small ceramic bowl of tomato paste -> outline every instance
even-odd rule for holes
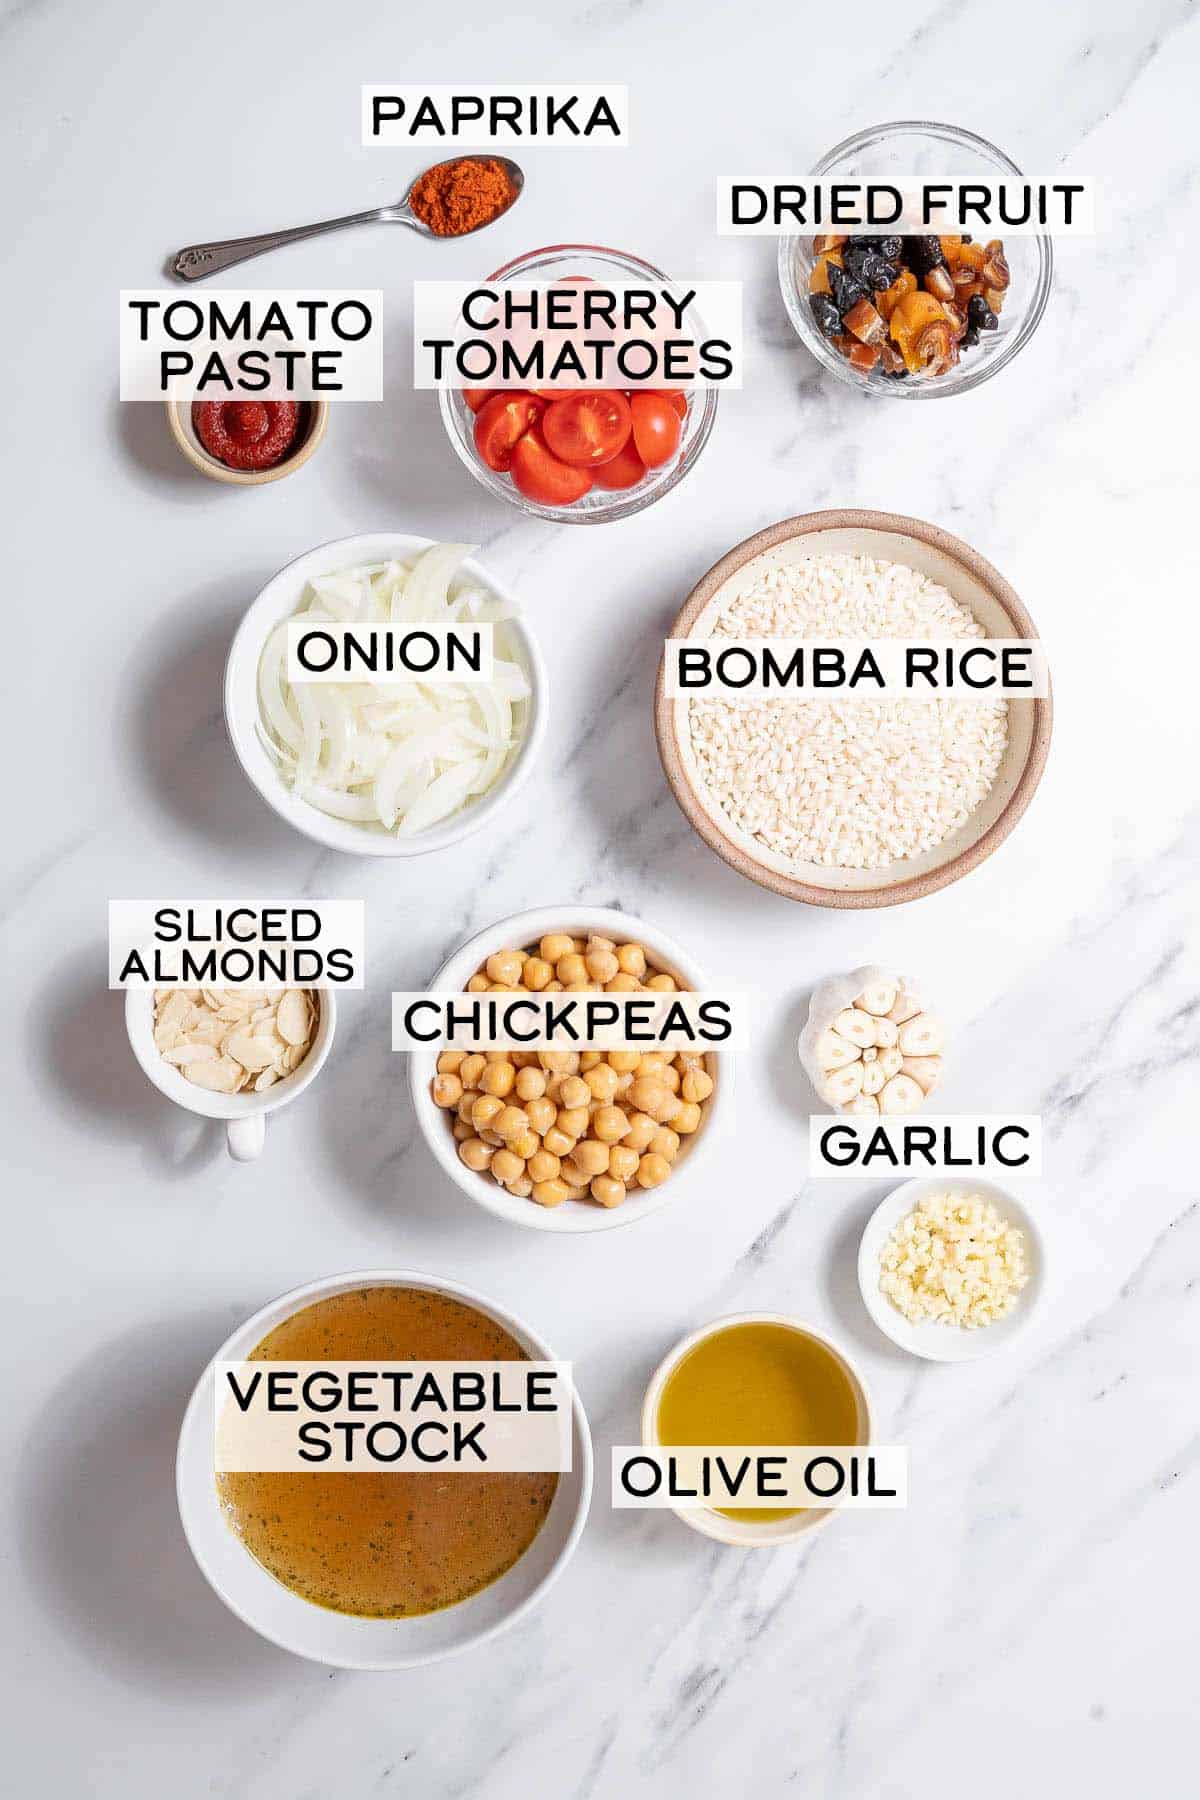
[[[528,513],[557,522],[593,524],[627,517],[647,507],[675,487],[695,464],[711,432],[717,408],[717,389],[572,389],[559,387],[540,390],[444,388],[440,391],[441,414],[452,444],[471,473],[490,491]],[[642,286],[668,282],[668,276],[643,260],[612,249],[578,244],[545,247],[514,260],[487,278],[490,283],[575,286],[587,282]]]
[[[178,446],[191,465],[212,479],[238,485],[261,485],[291,474],[309,460],[326,434],[329,402],[240,399],[198,400],[173,398],[166,401],[168,423]]]

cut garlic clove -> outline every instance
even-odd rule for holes
[[[883,1049],[895,1046],[898,1040],[899,1028],[893,1021],[886,1017],[878,1017],[875,1022],[875,1043],[877,1047]]]
[[[863,1090],[864,1068],[861,1062],[855,1061],[847,1066],[830,1074],[824,1082],[823,1094],[828,1102],[836,1106],[845,1106]]]
[[[885,1080],[889,1080],[901,1072],[903,1059],[898,1047],[893,1046],[881,1051],[879,1055],[879,1066],[883,1069]]]
[[[903,1073],[916,1081],[926,1096],[933,1091],[941,1077],[943,1066],[942,1058],[938,1055],[904,1058],[902,1065]]]
[[[920,999],[910,992],[902,990],[887,1017],[899,1026],[918,1015],[922,1009]]]
[[[901,1025],[897,1042],[903,1055],[917,1057],[936,1055],[943,1049],[944,1032],[939,1020],[926,1012]]]
[[[886,1083],[879,1094],[879,1107],[882,1114],[901,1114],[917,1110],[923,1102],[924,1095],[917,1082],[901,1072]]]
[[[878,1094],[884,1086],[887,1078],[879,1061],[875,1060],[868,1064],[864,1065],[864,1071],[862,1092],[868,1096],[873,1096]]]
[[[857,1050],[846,1038],[839,1035],[831,1029],[827,1029],[821,1035],[816,1044],[816,1056],[819,1067],[825,1071],[831,1072],[845,1066],[857,1058]]]
[[[875,1039],[875,1020],[871,1015],[855,1007],[849,1007],[838,1013],[832,1023],[832,1029],[843,1038],[863,1049],[873,1046]]]
[[[879,1102],[871,1093],[862,1093],[846,1106],[845,1111],[850,1114],[879,1114]]]
[[[875,1016],[883,1016],[890,1013],[898,998],[898,988],[895,983],[879,982],[867,987],[856,1002],[857,1007]]]
[[[877,1058],[879,1054],[877,1048],[871,1047],[863,1050],[861,1054],[861,1060],[866,1064],[872,1064]]]

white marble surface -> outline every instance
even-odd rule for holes
[[[13,1507],[3,1535],[6,1767],[14,1792],[76,1797],[579,1795],[979,1796],[1194,1791],[1197,1206],[1192,1142],[1198,1069],[1195,528],[1179,516],[1194,487],[1195,156],[1188,148],[1200,38],[1183,0],[1056,9],[1040,3],[730,9],[672,0],[533,8],[397,8],[28,2],[0,7],[0,133],[8,199],[3,281],[10,372],[2,453],[8,627],[23,655],[7,704],[7,786],[17,829],[2,893],[14,1027],[2,1040],[8,1103],[4,1438]],[[906,1513],[844,1517],[803,1551],[727,1552],[663,1517],[594,1511],[579,1555],[541,1612],[492,1652],[405,1676],[336,1675],[277,1653],[228,1615],[193,1567],[175,1517],[171,1466],[179,1411],[198,1369],[232,1323],[279,1290],[333,1269],[389,1264],[441,1270],[503,1297],[576,1361],[599,1450],[631,1435],[645,1375],[679,1332],[726,1309],[786,1307],[836,1331],[869,1373],[883,1437],[912,1445],[914,1502]],[[697,575],[734,542],[781,515],[831,504],[878,504],[938,521],[981,547],[1024,594],[1053,652],[1059,715],[1047,780],[1015,838],[968,880],[912,908],[844,918],[792,906],[742,881],[693,839],[662,784],[648,707],[661,630]],[[632,1231],[572,1242],[508,1229],[465,1204],[415,1141],[401,1070],[387,1049],[387,990],[418,985],[469,930],[518,907],[575,897],[645,913],[758,996],[757,1039],[742,1065],[739,1130],[701,1191]],[[542,766],[504,823],[434,861],[374,865],[316,853],[247,790],[224,740],[217,679],[232,625],[268,573],[315,541],[390,525],[471,540],[526,593],[550,661],[554,716]],[[305,475],[261,492],[225,491],[185,470],[156,411],[116,403],[116,290],[152,284],[179,243],[353,209],[400,191],[411,159],[356,147],[360,81],[570,77],[632,83],[636,149],[530,153],[527,198],[487,244],[436,249],[383,227],[298,248],[252,270],[258,281],[386,287],[391,323],[386,404],[344,411]],[[574,235],[623,245],[681,273],[744,277],[752,361],[696,472],[665,504],[603,533],[543,526],[483,497],[445,443],[432,397],[407,391],[409,283]],[[1105,235],[1064,255],[1041,333],[1005,377],[946,407],[891,408],[821,378],[786,326],[767,242],[712,235],[714,179],[746,168],[795,173],[851,128],[922,113],[974,126],[1039,175],[1064,166],[1110,184]],[[971,1367],[917,1366],[873,1332],[853,1289],[856,1235],[882,1184],[805,1182],[804,1095],[790,1047],[814,978],[871,957],[924,973],[959,1029],[949,1106],[1043,1112],[1062,1280],[1037,1341]],[[365,897],[373,991],[347,1001],[337,1056],[306,1103],[274,1123],[258,1167],[233,1167],[215,1135],[165,1104],[134,1067],[103,972],[107,898],[238,887]],[[1134,212],[1171,196],[1167,231]],[[1153,633],[1153,663],[1138,659],[1131,623]]]

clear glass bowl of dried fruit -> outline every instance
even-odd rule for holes
[[[1053,266],[1052,242],[1045,236],[1020,236],[998,232],[1010,276],[991,328],[976,331],[977,341],[956,344],[957,360],[941,373],[887,374],[884,355],[871,368],[859,367],[821,330],[813,309],[813,288],[824,286],[813,234],[782,236],[779,241],[778,263],[781,292],[796,332],[818,361],[840,379],[864,392],[908,400],[942,397],[971,390],[1009,364],[1038,327],[1049,295]],[[975,134],[951,125],[918,121],[896,121],[869,128],[837,144],[814,166],[814,176],[896,181],[900,176],[939,180],[1021,175],[1021,171],[1001,150]]]

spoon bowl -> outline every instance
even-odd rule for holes
[[[412,195],[419,182],[429,175],[463,160],[476,160],[472,158],[454,157],[432,165],[414,178],[397,207],[381,209],[396,222],[408,224],[423,235],[440,241],[468,236],[494,223],[515,205],[523,190],[525,177],[521,166],[507,157],[490,154],[485,158],[477,159],[497,163],[504,169],[510,184],[510,198],[504,207],[467,231],[444,235],[436,233],[413,212],[411,205]]]

